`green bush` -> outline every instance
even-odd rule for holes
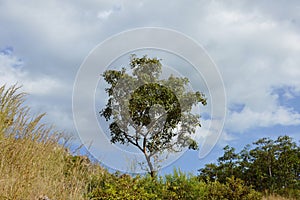
[[[212,182],[208,182],[208,191],[207,195],[205,199],[216,200],[220,199],[229,200],[257,200],[262,199],[262,195],[261,194],[250,187],[245,185],[243,181],[241,179],[237,179],[233,177],[229,178],[227,178],[226,184],[222,184],[217,181]]]
[[[113,175],[111,174],[106,174],[103,176],[93,176],[90,181],[87,185],[87,189],[86,198],[95,200],[106,199],[126,199],[130,200],[137,199],[157,199],[157,195],[153,192],[147,192],[152,190],[150,187],[157,186],[156,184],[152,182],[151,178],[147,177],[141,178],[138,176],[134,178],[126,174],[120,175],[118,173]]]
[[[250,187],[245,185],[241,179],[235,179],[234,177],[228,178],[226,184],[222,184],[216,181],[206,183],[199,180],[196,176],[188,175],[176,170],[171,174],[162,177],[152,178],[149,176],[144,176],[142,177],[138,176],[134,178],[128,175],[112,175],[100,178],[95,177],[89,182],[87,197],[91,199],[146,199],[177,200],[181,199],[198,200],[218,200],[222,199],[226,200],[258,200],[262,198],[261,194],[257,192]]]

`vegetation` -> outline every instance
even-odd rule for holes
[[[139,177],[131,177],[127,175],[116,175],[108,177],[104,180],[94,180],[92,189],[89,190],[89,198],[94,199],[168,199],[176,200],[183,199],[191,199],[215,200],[219,199],[244,200],[252,200],[261,199],[261,195],[250,187],[244,185],[243,181],[235,178],[228,178],[228,184],[222,184],[218,182],[210,182],[206,183],[199,180],[196,176],[190,175],[189,176],[175,169],[173,174],[157,178],[152,178],[151,176]]]
[[[153,177],[149,175],[133,176],[117,173],[111,174],[97,164],[90,161],[87,156],[71,154],[66,145],[61,144],[62,139],[66,139],[63,134],[40,122],[44,114],[33,117],[29,115],[30,109],[23,105],[25,94],[18,92],[18,87],[14,86],[6,89],[3,85],[0,90],[0,200],[29,200],[36,199],[67,200],[79,200],[88,199],[92,200],[109,199],[190,199],[217,200],[222,199],[233,200],[238,199],[251,200],[262,199],[262,193],[253,189],[259,188],[252,182],[246,181],[241,172],[236,169],[241,168],[242,164],[237,165],[237,161],[243,159],[234,157],[248,154],[253,161],[248,163],[255,164],[256,168],[251,167],[243,168],[245,173],[253,180],[259,176],[255,174],[247,174],[247,169],[254,169],[265,177],[270,168],[258,167],[258,161],[263,162],[259,156],[266,156],[265,147],[267,139],[262,139],[252,151],[243,151],[243,154],[235,154],[232,148],[226,146],[224,155],[216,167],[224,166],[215,176],[207,170],[206,175],[202,173],[198,176],[183,173],[177,169],[171,174]],[[279,180],[279,175],[291,177],[298,170],[296,161],[299,157],[299,148],[288,136],[283,136],[272,142],[268,142],[270,155],[276,154],[275,158],[268,156],[273,163],[272,168],[272,180]],[[292,181],[286,178],[281,183],[294,190],[277,191],[292,194],[299,194],[299,179]],[[284,200],[284,198],[274,195],[263,198],[273,200]],[[279,174],[276,162],[279,158],[282,165],[282,170]],[[270,161],[264,161],[266,167]],[[221,171],[227,175],[221,176]],[[295,200],[300,198],[294,195]],[[276,184],[272,182],[274,189]],[[265,187],[271,186],[265,183]],[[266,183],[271,183],[265,179]]]
[[[66,147],[59,144],[62,139],[66,139],[63,134],[56,131],[52,128],[40,122],[44,114],[40,114],[35,117],[29,115],[30,109],[23,105],[25,93],[18,93],[18,87],[14,86],[7,89],[3,85],[0,89],[0,183],[0,199],[14,200],[19,199],[34,199],[41,195],[46,195],[52,199],[85,199],[81,196],[85,191],[86,185],[90,178],[90,174],[104,172],[106,172],[98,166],[90,164],[84,156],[74,156],[70,154]]]
[[[132,75],[128,74],[124,68],[120,71],[114,70],[108,70],[104,72],[103,76],[105,80],[110,86],[106,90],[109,96],[107,106],[99,113],[108,120],[112,120],[109,127],[111,134],[111,143],[129,144],[135,146],[144,154],[148,169],[153,178],[156,170],[155,162],[163,158],[157,158],[164,153],[177,152],[186,147],[193,149],[197,149],[197,142],[191,138],[191,134],[195,133],[196,127],[200,125],[200,116],[191,112],[192,107],[200,103],[206,106],[206,100],[203,94],[198,92],[187,91],[188,79],[171,76],[167,79],[160,79],[162,71],[162,65],[159,59],[146,57],[138,58],[133,54],[130,63]]]
[[[200,169],[200,174],[199,176],[201,180],[206,180],[217,181],[221,183],[227,183],[227,177],[234,176],[244,181],[247,186],[252,185],[255,190],[269,194],[279,194],[283,196],[300,199],[300,149],[290,136],[281,136],[274,140],[267,138],[263,138],[253,143],[254,146],[247,145],[241,152],[236,153],[234,147],[226,146],[224,149],[224,155],[219,158],[217,164],[207,164],[204,168]]]

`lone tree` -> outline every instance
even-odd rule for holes
[[[156,168],[154,164],[160,154],[183,151],[183,147],[196,150],[198,146],[196,142],[191,136],[195,131],[197,126],[200,126],[200,114],[192,114],[192,108],[199,103],[206,105],[206,100],[203,93],[199,92],[195,92],[187,90],[188,79],[179,77],[170,76],[166,79],[160,79],[162,72],[162,65],[159,59],[155,58],[149,58],[146,56],[139,58],[135,55],[132,55],[130,61],[130,74],[124,67],[121,71],[115,70],[107,70],[102,75],[110,87],[106,88],[109,98],[105,108],[100,111],[101,116],[105,117],[106,120],[111,122],[109,126],[112,143],[130,144],[138,148],[144,155],[147,162],[148,169],[152,177],[155,176]]]

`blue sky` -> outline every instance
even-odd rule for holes
[[[181,158],[162,171],[169,172],[174,167],[179,167],[186,171],[195,172],[206,163],[213,161],[222,154],[222,149],[227,143],[239,149],[261,137],[275,137],[285,134],[292,136],[296,141],[300,139],[300,1],[225,1],[172,1],[168,2],[154,1],[43,1],[38,2],[29,0],[25,2],[2,0],[0,4],[0,84],[10,85],[17,83],[23,86],[22,90],[30,94],[26,103],[32,107],[32,113],[47,112],[45,121],[55,124],[58,129],[77,135],[73,120],[72,107],[72,91],[77,71],[84,59],[94,47],[107,38],[120,32],[135,28],[148,27],[158,27],[176,30],[192,38],[203,46],[217,66],[223,79],[227,97],[227,112],[224,128],[220,139],[210,154],[203,159],[198,159],[198,152],[187,151]]]

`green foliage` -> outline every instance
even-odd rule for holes
[[[87,196],[91,199],[153,199],[170,200],[168,199],[177,200],[183,199],[196,200],[215,200],[223,199],[234,200],[236,199],[241,200],[256,200],[261,199],[260,193],[256,192],[249,186],[245,186],[242,180],[233,178],[228,178],[228,183],[224,184],[217,182],[210,182],[206,183],[199,180],[196,176],[184,174],[180,171],[174,170],[173,174],[170,174],[163,177],[156,177],[154,178],[147,176],[142,177],[138,176],[133,178],[127,175],[113,175],[100,180],[95,182],[93,180],[93,188],[90,187],[89,193]]]
[[[167,196],[171,196],[173,200],[174,199],[198,199],[205,196],[205,195],[207,191],[206,185],[204,182],[200,182],[197,177],[196,177],[192,175],[187,175],[179,170],[174,170],[173,174],[165,176],[165,181],[164,183],[169,194],[168,195],[164,197],[166,200]]]
[[[188,79],[171,76],[166,79],[160,79],[162,71],[162,65],[159,59],[155,58],[149,58],[146,56],[139,58],[133,55],[130,61],[132,73],[127,73],[125,69],[119,70],[108,70],[103,73],[104,80],[111,86],[105,89],[109,97],[105,108],[100,113],[107,121],[111,119],[109,128],[110,130],[112,143],[130,144],[138,148],[144,155],[151,175],[154,176],[157,166],[154,166],[156,160],[162,160],[156,158],[164,153],[177,152],[187,147],[191,149],[197,149],[197,143],[191,138],[191,134],[195,133],[196,127],[200,125],[200,116],[191,112],[192,107],[200,103],[206,106],[206,100],[201,92],[192,92],[187,90]]]
[[[251,149],[249,144],[239,153],[235,153],[234,148],[227,146],[224,149],[224,155],[218,159],[218,164],[208,164],[203,168],[199,170],[200,174],[199,176],[201,180],[216,180],[222,183],[228,183],[227,177],[229,177],[233,175],[243,180],[248,186],[252,185],[256,190],[270,194],[274,193],[293,198],[299,198],[300,190],[300,147],[295,143],[291,137],[287,136],[281,136],[274,140],[267,138],[262,138],[253,143],[255,146]]]
[[[134,199],[156,199],[157,195],[153,192],[147,192],[151,191],[151,187],[152,179],[146,177],[142,179],[139,176],[134,178],[128,175],[110,174],[106,174],[103,176],[93,176],[93,177],[88,184],[87,189],[86,197],[89,199],[118,199],[129,199],[127,200]]]

